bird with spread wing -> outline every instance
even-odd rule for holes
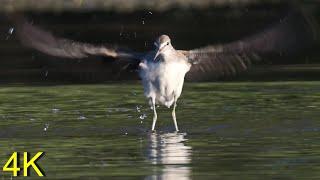
[[[35,25],[28,22],[21,16],[15,14],[10,18],[15,22],[16,30],[18,37],[25,46],[30,47],[49,55],[60,57],[77,59],[92,56],[104,56],[120,60],[123,59],[129,59],[136,64],[144,88],[144,92],[154,113],[152,127],[154,131],[157,119],[156,104],[166,105],[169,109],[173,104],[172,116],[176,131],[179,131],[177,123],[175,111],[176,107],[176,103],[181,94],[185,78],[189,80],[196,81],[234,75],[244,71],[248,69],[252,62],[257,61],[265,54],[272,54],[291,53],[305,47],[312,38],[314,33],[307,18],[301,14],[296,12],[291,12],[278,22],[261,32],[240,40],[230,43],[213,45],[191,50],[177,50],[172,46],[171,41],[168,35],[162,35],[154,41],[155,49],[148,52],[141,53],[119,47],[94,45],[57,37]]]

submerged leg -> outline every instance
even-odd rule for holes
[[[176,104],[177,106],[176,101],[175,99],[173,108],[172,112],[172,116],[176,131],[178,132],[179,131],[176,118],[176,112],[175,114]]]
[[[157,115],[155,103],[155,99],[150,99],[152,100],[153,112],[154,112],[153,119],[152,127],[152,131],[154,131],[155,126],[157,119]]]

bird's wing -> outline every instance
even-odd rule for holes
[[[144,54],[131,51],[130,50],[113,46],[99,45],[93,45],[88,43],[84,43],[62,38],[56,37],[49,32],[46,31],[37,26],[27,22],[23,16],[14,14],[16,15],[10,15],[10,19],[15,23],[17,36],[23,44],[28,47],[33,48],[46,54],[59,57],[70,58],[85,58],[91,55],[98,56],[104,56],[114,58],[120,58],[140,60],[138,59]]]
[[[261,56],[269,54],[278,55],[289,54],[307,46],[315,37],[315,32],[312,32],[309,19],[297,12],[291,12],[277,23],[268,28],[264,31],[238,41],[220,45],[214,45],[187,51],[180,50],[180,53],[184,54],[188,59],[189,62],[193,64],[189,72],[186,77],[189,80],[197,81],[213,79],[235,75],[240,72],[245,71],[250,66],[252,62],[259,60]]]

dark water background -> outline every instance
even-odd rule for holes
[[[74,10],[63,10],[64,4],[60,4],[61,10],[47,8],[42,10],[30,10],[28,4],[23,12],[30,21],[51,32],[55,35],[83,42],[88,42],[98,44],[114,44],[138,51],[148,51],[154,48],[153,40],[161,34],[167,34],[171,37],[173,46],[177,49],[192,49],[214,44],[225,43],[235,41],[262,31],[280,22],[289,12],[299,9],[319,21],[320,13],[318,3],[308,1],[295,5],[286,1],[276,2],[268,2],[264,1],[260,3],[252,3],[237,5],[232,4],[219,6],[214,3],[200,8],[192,7],[173,7],[161,10],[156,7],[146,9],[140,8],[133,11],[119,11],[115,9],[78,9],[77,3]],[[38,82],[43,83],[47,82],[70,83],[99,83],[112,80],[119,80],[138,79],[136,73],[129,66],[127,70],[122,70],[122,64],[110,59],[99,57],[94,57],[78,60],[74,60],[51,57],[22,46],[15,36],[14,26],[7,19],[4,11],[0,17],[0,54],[1,58],[0,65],[0,82],[6,83],[19,82]],[[301,49],[291,56],[272,57],[266,58],[259,65],[268,66],[256,70],[254,65],[244,79],[258,80],[265,79],[272,80],[298,78],[302,76],[304,80],[312,80],[320,75],[318,70],[313,68],[319,67],[319,45],[311,45],[305,48]],[[293,65],[292,69],[283,68],[279,70],[277,65]],[[13,28],[13,34],[10,36],[10,28]],[[234,79],[244,77],[240,76]]]

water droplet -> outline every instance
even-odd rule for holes
[[[128,135],[127,131],[126,133],[125,131],[125,135]]]
[[[49,123],[46,123],[44,129],[42,130],[47,131],[49,127]]]
[[[10,35],[13,34],[14,30],[14,27],[10,27],[12,28],[9,28],[8,32]]]
[[[122,25],[121,28],[119,35],[121,37],[123,33],[124,27]]]
[[[141,112],[141,106],[139,105],[136,106],[136,111],[139,112]]]
[[[142,120],[146,118],[148,116],[145,114],[143,114],[139,116],[139,120],[140,118]]]
[[[78,117],[79,120],[83,120],[88,119],[84,116],[82,115]]]
[[[101,165],[104,166],[108,166],[108,163],[104,162],[106,161],[101,161]]]
[[[52,113],[58,113],[60,110],[61,109],[53,108],[52,111]]]
[[[194,61],[192,64],[194,65],[199,64],[199,61]]]
[[[151,11],[147,12],[152,15],[153,13]]]

